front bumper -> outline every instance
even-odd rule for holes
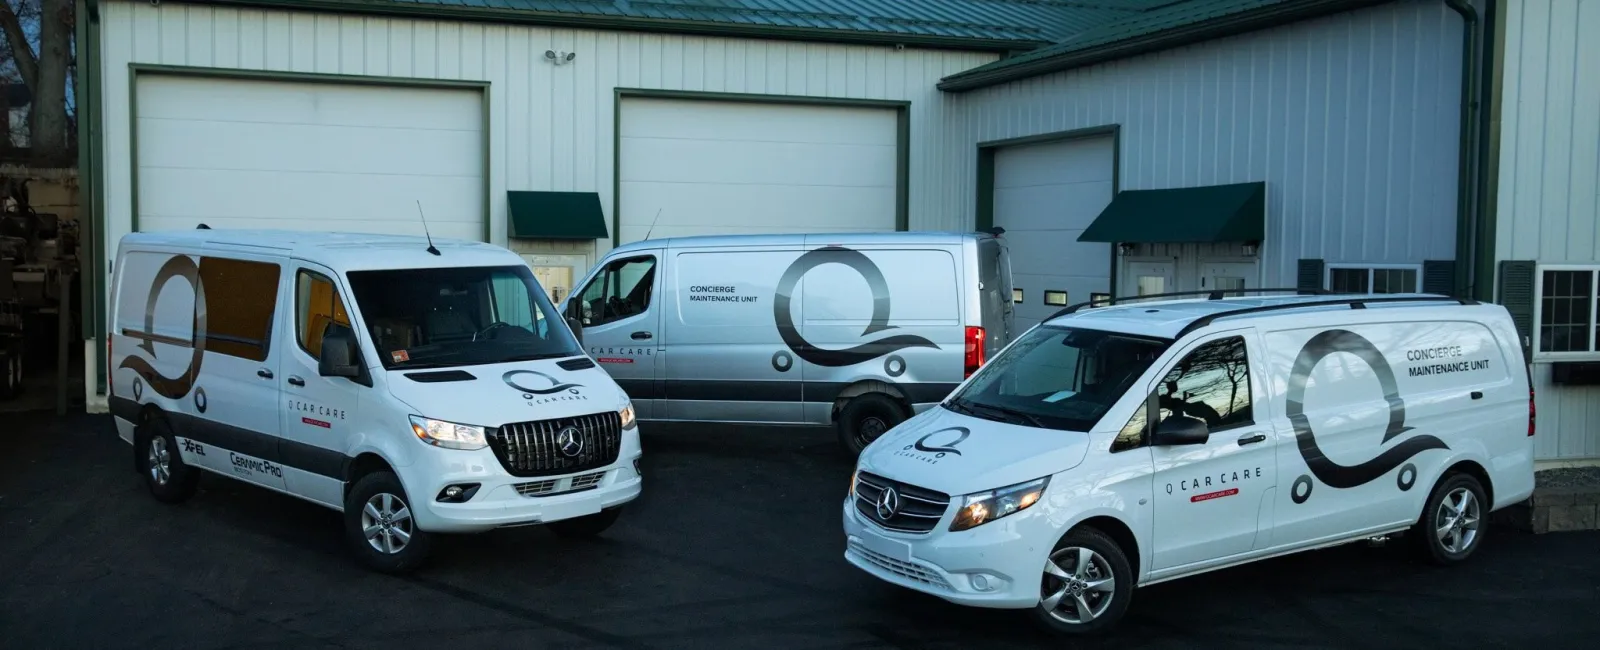
[[[948,532],[953,514],[948,513],[931,533],[911,535],[887,531],[859,516],[849,496],[843,502],[843,519],[846,542],[845,559],[858,568],[886,582],[942,598],[956,604],[989,608],[1020,609],[1033,607],[1040,601],[1040,581],[1045,560],[1057,537],[1043,530],[1049,528],[1048,520],[1036,512],[1025,511],[966,531]]]
[[[642,478],[637,464],[642,455],[636,435],[625,435],[617,460],[606,466],[557,476],[515,477],[506,472],[489,449],[474,451],[438,450],[420,455],[419,462],[402,469],[402,481],[410,495],[417,526],[424,531],[444,533],[475,533],[502,527],[538,524],[591,515],[635,500],[642,493]],[[477,491],[464,503],[440,502],[437,497],[448,485],[479,483]]]

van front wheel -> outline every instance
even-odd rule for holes
[[[870,393],[852,398],[840,412],[837,425],[841,444],[852,456],[859,455],[866,447],[905,419],[901,405],[886,395],[879,393]]]
[[[374,570],[386,573],[401,573],[414,569],[426,559],[431,545],[431,535],[417,528],[406,493],[397,477],[392,472],[381,471],[366,475],[350,490],[346,498],[344,515],[347,540],[361,562]]]
[[[1065,535],[1046,560],[1041,578],[1040,601],[1034,610],[1035,620],[1048,630],[1059,634],[1082,635],[1099,633],[1115,625],[1127,610],[1136,578],[1122,548],[1109,536],[1092,527],[1079,527]]]

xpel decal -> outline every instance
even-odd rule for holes
[[[1446,443],[1433,435],[1418,435],[1395,445],[1372,459],[1355,465],[1342,465],[1328,458],[1320,448],[1304,409],[1306,385],[1311,373],[1322,359],[1336,352],[1345,352],[1358,357],[1375,372],[1389,407],[1389,421],[1380,446],[1413,428],[1405,424],[1406,406],[1399,394],[1395,374],[1381,352],[1367,339],[1349,330],[1329,330],[1315,335],[1307,342],[1298,355],[1288,383],[1286,413],[1294,428],[1300,453],[1316,479],[1333,488],[1349,488],[1366,484],[1397,468],[1402,468],[1396,483],[1401,490],[1408,490],[1416,483],[1417,469],[1406,461],[1429,449],[1450,449]],[[1295,504],[1305,503],[1311,495],[1313,485],[1312,476],[1302,475],[1293,482],[1289,493]]]
[[[821,366],[832,367],[850,366],[884,356],[905,348],[920,347],[939,349],[932,341],[920,336],[901,334],[839,350],[822,349],[808,342],[796,329],[791,310],[791,302],[794,289],[802,277],[813,268],[828,263],[844,264],[857,272],[867,283],[873,295],[872,317],[861,336],[895,328],[890,325],[891,300],[886,281],[880,269],[865,255],[857,251],[837,246],[827,246],[804,253],[791,264],[780,279],[774,298],[774,318],[778,331],[788,349],[805,361]],[[793,361],[786,352],[780,351],[773,356],[772,366],[781,373],[793,368]],[[904,361],[898,366],[904,373]]]

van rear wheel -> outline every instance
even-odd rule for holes
[[[905,416],[902,406],[890,397],[881,393],[870,393],[852,398],[841,411],[837,422],[840,441],[845,450],[853,456],[859,455],[867,446],[904,420]]]
[[[180,448],[170,427],[166,421],[158,417],[141,426],[135,447],[135,464],[152,495],[161,502],[174,504],[186,501],[196,492],[200,471],[183,463]]]
[[[1480,482],[1468,473],[1453,473],[1445,476],[1435,487],[1425,504],[1423,512],[1411,532],[1417,550],[1423,559],[1436,565],[1449,566],[1466,561],[1481,544],[1488,524],[1486,517],[1489,507],[1485,492]]]

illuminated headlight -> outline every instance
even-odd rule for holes
[[[481,426],[467,425],[428,419],[413,415],[410,419],[414,434],[423,442],[439,447],[464,450],[478,450],[487,446],[486,429]]]
[[[963,504],[950,527],[950,531],[962,531],[993,521],[1026,509],[1039,501],[1049,482],[1049,476],[1039,479],[986,492],[968,495],[963,498]]]
[[[621,426],[623,430],[629,430],[635,428],[636,422],[634,406],[630,402],[618,411],[621,422]]]

